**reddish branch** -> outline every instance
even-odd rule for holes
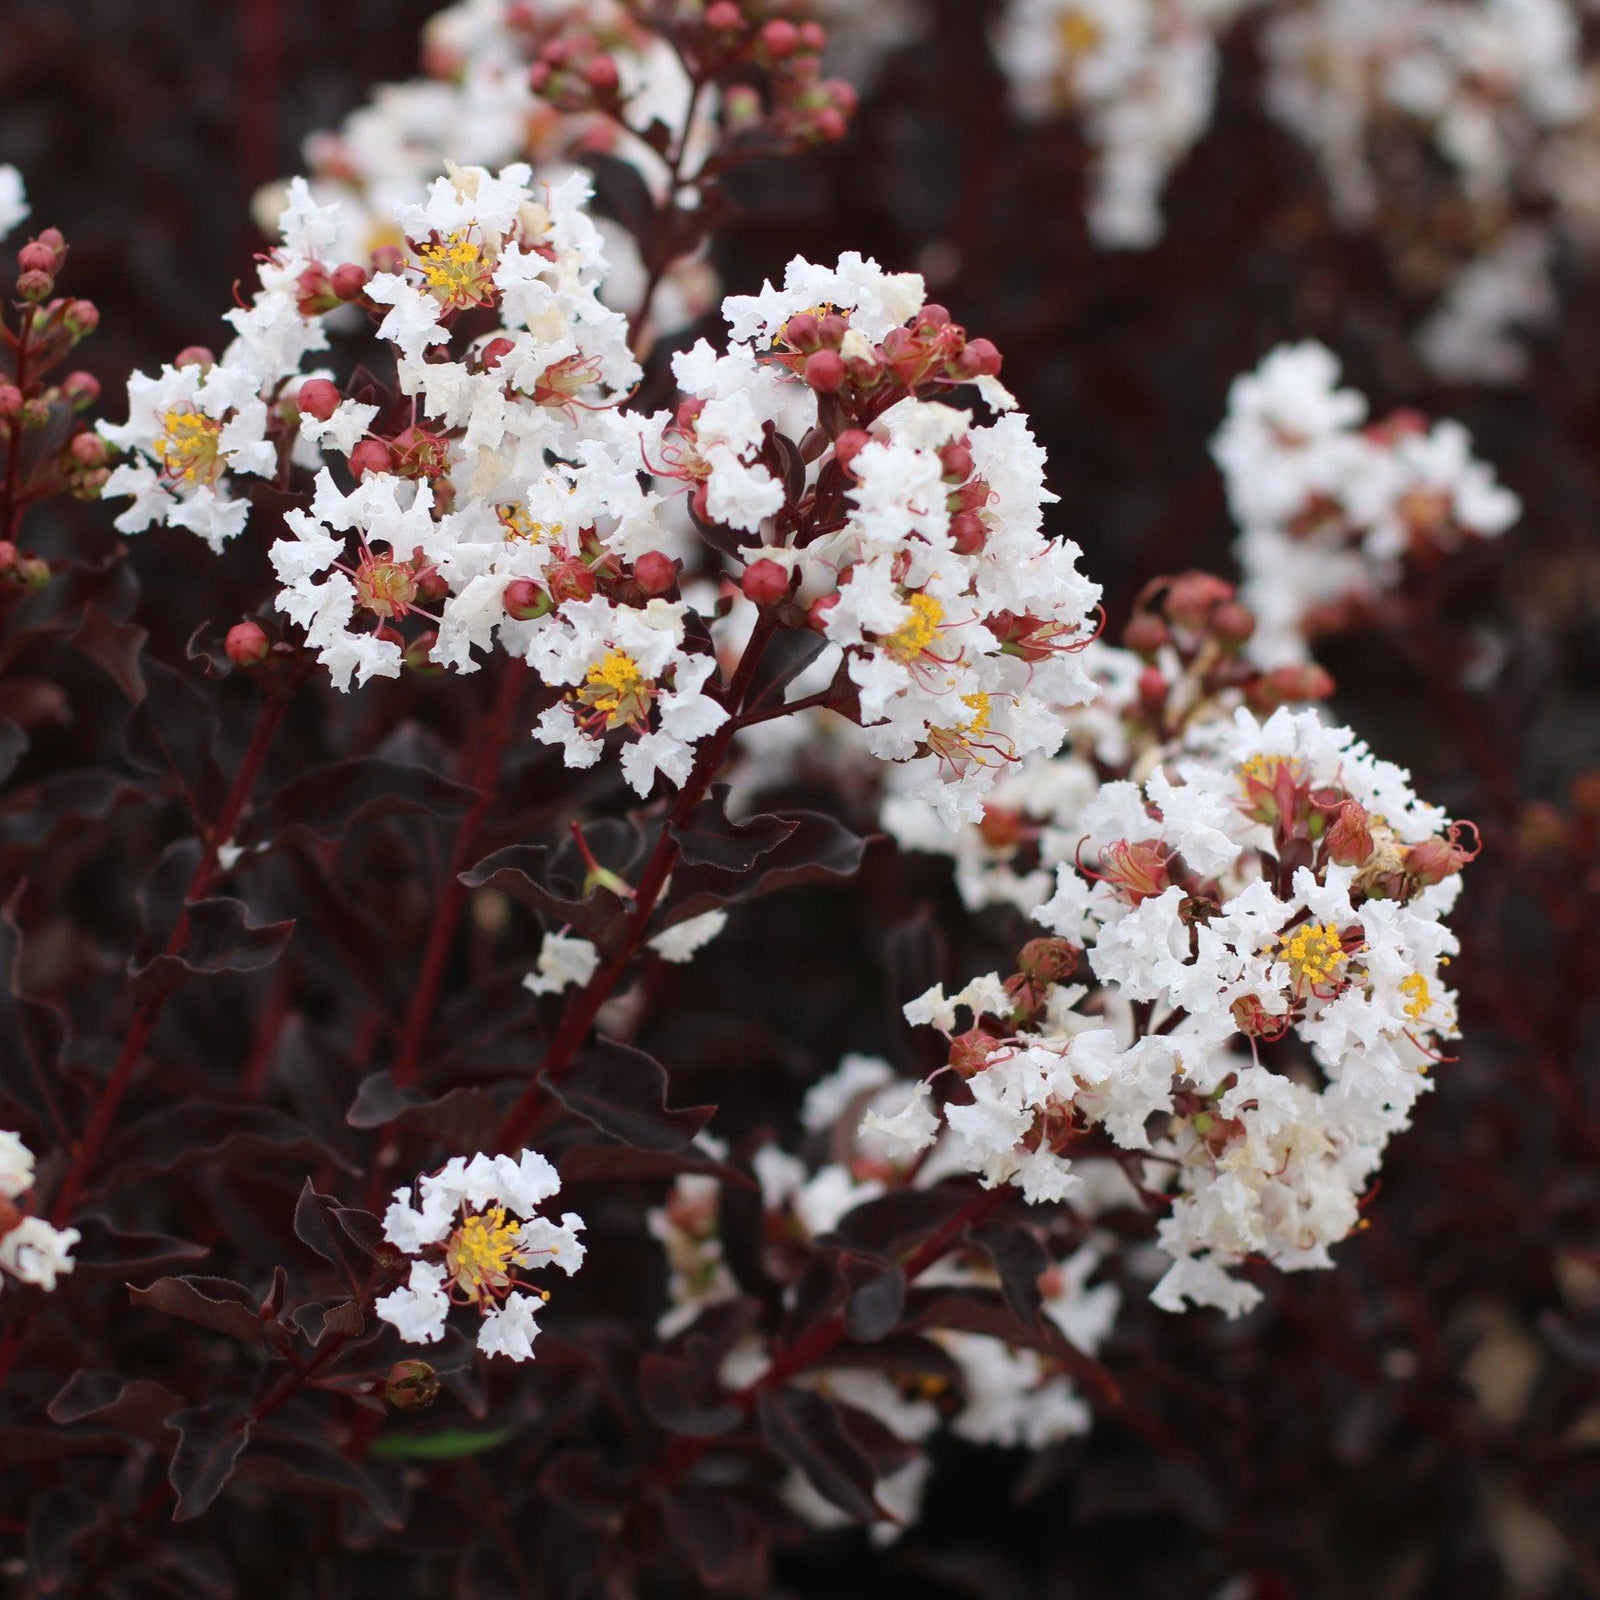
[[[644,940],[654,910],[679,856],[674,833],[703,799],[726,756],[729,746],[743,724],[736,713],[709,739],[702,744],[691,772],[670,812],[635,890],[625,936],[616,952],[598,967],[588,983],[567,1005],[541,1065],[541,1073],[531,1081],[504,1118],[495,1137],[495,1149],[512,1149],[529,1135],[543,1098],[541,1078],[557,1079],[570,1067],[599,1011],[625,973]],[[758,621],[728,688],[725,704],[735,712],[744,699],[775,626],[771,618],[764,614]]]

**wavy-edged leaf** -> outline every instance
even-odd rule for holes
[[[597,1128],[636,1150],[675,1153],[686,1149],[715,1112],[714,1105],[670,1109],[667,1105],[668,1077],[662,1065],[646,1053],[613,1040],[599,1039],[579,1056],[559,1079],[544,1078],[552,1094],[562,1105]]]
[[[101,1188],[108,1190],[157,1172],[164,1174],[202,1162],[225,1158],[238,1162],[262,1156],[278,1161],[297,1157],[332,1162],[348,1173],[358,1170],[294,1117],[271,1107],[191,1100],[165,1106],[130,1126],[108,1145],[102,1164],[105,1175]]]
[[[174,1316],[248,1343],[262,1343],[262,1327],[257,1299],[242,1285],[227,1279],[197,1276],[163,1277],[145,1288],[131,1287],[129,1293],[132,1304]]]
[[[394,811],[419,811],[444,819],[457,819],[482,797],[478,793],[423,766],[406,765],[374,756],[364,756],[311,768],[284,784],[249,816],[236,839],[243,848],[264,848],[286,837],[313,837],[327,842],[339,838],[358,821]]]
[[[875,1473],[866,1453],[845,1428],[837,1407],[827,1397],[808,1389],[789,1387],[762,1391],[757,1395],[757,1416],[763,1439],[781,1459],[798,1469],[816,1491],[855,1520],[869,1524],[885,1519],[875,1499]]]
[[[187,1521],[199,1516],[211,1505],[234,1471],[248,1441],[253,1425],[248,1409],[242,1401],[224,1400],[179,1412],[166,1420],[166,1426],[180,1435],[169,1466],[168,1479],[178,1498],[173,1521]]]

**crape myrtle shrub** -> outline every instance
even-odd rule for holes
[[[7,898],[0,1239],[7,1579],[17,1593],[816,1594],[1580,1594],[1594,1591],[1597,1113],[1593,1099],[1594,622],[1592,301],[1579,194],[1525,174],[1586,126],[1584,107],[1529,103],[1532,130],[1496,126],[1522,178],[1504,192],[1397,116],[1374,117],[1366,210],[1338,142],[1283,117],[1284,34],[1361,6],[1168,7],[1221,65],[1210,107],[1152,153],[1102,108],[1185,101],[1104,6],[827,11],[852,96],[784,78],[815,44],[758,32],[781,8],[734,7],[705,97],[723,134],[787,108],[721,180],[711,247],[670,211],[649,149],[594,138],[610,60],[681,142],[684,101],[648,28],[561,54],[494,5],[482,30],[430,31],[425,67],[481,106],[514,80],[519,147],[436,113],[405,163],[298,142],[415,71],[423,8],[249,9],[235,39],[204,11],[18,8],[5,21],[0,155],[25,170],[32,213],[8,241],[6,328],[39,322],[0,444],[7,465],[0,869]],[[1029,485],[961,495],[994,466],[953,432],[1011,427],[926,301],[993,346],[1048,463],[1047,531],[1083,554],[1011,612],[1009,656],[978,637],[951,576],[1027,543]],[[504,227],[439,212],[383,235],[394,204],[422,206],[447,157],[497,170],[528,157],[532,204],[587,166],[597,199],[569,197],[551,271],[581,359],[546,383],[556,336],[505,310]],[[496,327],[522,343],[503,481],[468,480],[459,418],[407,411],[375,273],[430,299],[482,396]],[[281,186],[250,210],[256,184],[306,167],[343,228],[269,286],[264,323],[328,325],[328,350],[246,365],[261,411],[220,443],[200,392],[278,234]],[[747,635],[763,628],[820,709],[752,726],[727,757],[723,810],[681,815],[664,906],[728,914],[662,953],[638,906],[664,827],[726,723],[782,704],[771,670],[731,693]],[[273,605],[328,580],[268,559],[307,512],[323,538],[361,466],[410,540],[348,545],[354,634]],[[854,250],[906,272],[864,327],[857,273],[742,326],[749,367],[677,367],[672,352],[729,348],[721,300]],[[539,654],[590,582],[620,610],[689,603],[669,664],[630,678],[609,636],[574,665]],[[1526,239],[1552,297],[1503,281],[1469,334],[1427,332],[1463,274]],[[858,578],[837,586],[781,524],[829,465]],[[935,357],[873,382],[810,356],[910,321]],[[518,495],[583,447],[602,452],[540,504],[610,484],[589,549]],[[714,645],[721,662],[653,788],[626,775]],[[866,457],[820,414],[896,383],[915,394]],[[1490,64],[1556,82],[1563,47],[1530,6]],[[422,529],[480,505],[497,589]],[[1412,787],[1321,733],[1312,704],[1412,773]],[[715,17],[626,7],[691,52]],[[893,612],[834,619],[879,563]],[[604,219],[611,325],[598,312],[587,211]],[[311,260],[361,266],[358,294],[302,281]],[[194,499],[217,488],[250,511],[240,532]],[[501,1148],[533,1158],[469,1180],[464,1161]],[[550,580],[553,539],[598,578]],[[923,715],[958,660],[960,711]],[[125,379],[174,370],[145,413]],[[115,530],[144,486],[152,525]]]

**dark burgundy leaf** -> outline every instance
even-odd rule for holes
[[[829,644],[820,632],[808,628],[780,630],[769,640],[746,691],[743,710],[748,714],[775,708],[783,703],[788,686],[818,659]]]
[[[109,1371],[78,1370],[51,1401],[46,1411],[53,1421],[64,1426],[87,1421],[146,1439],[158,1439],[164,1419],[185,1406],[184,1398],[157,1381],[140,1378],[127,1378]]]
[[[843,1217],[826,1240],[867,1255],[894,1256],[928,1237],[963,1209],[971,1195],[953,1187],[897,1190],[860,1204]]]
[[[665,920],[668,926],[731,903],[742,902],[791,887],[854,876],[868,842],[831,817],[803,810],[776,819],[795,824],[787,837],[760,857],[755,869],[748,873],[726,872],[710,866],[684,866],[674,875],[671,908]]]
[[[29,741],[23,728],[10,717],[0,716],[0,785],[9,780],[18,762],[29,746]]]
[[[168,994],[189,977],[261,970],[275,963],[296,927],[292,919],[251,927],[248,908],[236,898],[218,896],[187,902],[187,935],[179,953],[140,954],[130,966],[133,994],[141,1004]]]
[[[495,852],[461,875],[460,881],[469,888],[491,887],[512,899],[541,911],[558,924],[568,924],[607,955],[620,948],[627,929],[629,910],[626,904],[608,888],[598,887],[585,897],[578,897],[576,886],[550,876],[550,852],[541,846],[514,845]]]
[[[735,873],[747,872],[755,862],[789,838],[799,824],[792,819],[766,815],[734,822],[726,816],[727,786],[718,785],[709,798],[699,804],[681,827],[673,826],[670,831],[683,865],[704,865]]]
[[[230,1478],[249,1439],[253,1424],[247,1407],[239,1400],[223,1400],[182,1411],[167,1419],[166,1426],[180,1434],[169,1468],[169,1480],[178,1497],[173,1521],[193,1520],[207,1509]]]
[[[436,1097],[413,1085],[397,1087],[388,1071],[372,1074],[362,1081],[346,1116],[351,1127],[366,1129],[397,1125],[419,1128],[452,1150],[474,1152],[486,1147],[501,1116],[500,1110],[483,1090],[460,1086]]]
[[[626,1145],[642,1151],[677,1153],[686,1148],[715,1112],[715,1106],[672,1108],[667,1107],[668,1077],[662,1065],[644,1052],[611,1040],[601,1039],[580,1055],[559,1079],[545,1079],[551,1093],[569,1110]]]
[[[620,1510],[627,1504],[631,1487],[625,1476],[617,1472],[599,1450],[564,1450],[553,1457],[539,1474],[539,1493],[558,1505],[584,1527],[599,1532],[612,1525]]]
[[[757,1569],[766,1544],[764,1532],[749,1510],[732,1495],[688,1485],[662,1493],[657,1501],[664,1525],[676,1545],[688,1556],[702,1579],[713,1588],[721,1588],[748,1574],[753,1582],[759,1581]]]
[[[897,1262],[841,1251],[837,1259],[837,1269],[847,1289],[843,1310],[846,1328],[852,1339],[869,1342],[883,1338],[895,1328],[903,1309],[907,1287],[904,1273]]]
[[[142,664],[147,692],[127,722],[124,738],[126,753],[134,765],[146,771],[175,777],[187,799],[192,815],[202,819],[216,815],[225,786],[214,756],[219,722],[207,696],[188,678],[151,655]]]
[[[262,848],[283,838],[312,836],[326,841],[340,838],[354,823],[366,818],[396,811],[420,811],[445,819],[457,819],[480,798],[476,791],[452,781],[423,766],[402,764],[375,757],[361,757],[309,769],[286,783],[253,812],[237,834],[240,846]]]
[[[386,1530],[398,1531],[402,1525],[402,1501],[398,1485],[398,1475],[385,1468],[369,1469],[317,1440],[276,1431],[258,1439],[245,1465],[243,1476],[253,1482],[359,1501]]]
[[[293,1117],[270,1107],[202,1101],[172,1103],[133,1124],[109,1144],[102,1163],[106,1176],[103,1187],[110,1189],[157,1172],[166,1173],[200,1162],[224,1158],[241,1162],[260,1155],[279,1162],[292,1157],[331,1161],[349,1173],[357,1170]]]
[[[47,1003],[24,996],[18,986],[17,973],[23,950],[23,937],[8,908],[0,915],[0,1103],[14,1105],[20,1114],[11,1126],[23,1128],[28,1121],[43,1135],[65,1143],[66,1113],[76,1110],[77,1094],[61,1075],[61,1056],[66,1034],[66,1020],[60,1011]]]
[[[991,1260],[1000,1276],[1002,1292],[1013,1314],[1025,1327],[1039,1324],[1043,1299],[1038,1279],[1052,1266],[1051,1257],[1036,1234],[1022,1225],[991,1219],[978,1227],[969,1230],[968,1236]]]
[[[639,1366],[639,1395],[649,1416],[672,1432],[698,1437],[710,1437],[726,1433],[740,1422],[744,1414],[724,1388],[718,1375],[728,1353],[755,1321],[759,1310],[753,1301],[738,1300],[718,1303],[703,1310],[692,1326],[677,1338],[675,1351],[646,1353]]]
[[[131,1303],[195,1323],[248,1343],[261,1343],[262,1326],[258,1313],[259,1302],[244,1286],[225,1279],[195,1276],[164,1277],[145,1288],[130,1287]]]
[[[132,622],[114,620],[92,603],[83,607],[82,620],[67,642],[102,669],[135,706],[145,697],[146,689],[140,658],[149,634],[146,629]]]
[[[762,1436],[778,1456],[799,1470],[816,1491],[857,1521],[870,1524],[884,1517],[874,1498],[875,1476],[870,1459],[845,1429],[837,1407],[823,1395],[807,1389],[789,1387],[776,1390],[762,1390],[757,1397],[757,1415]]]
[[[10,868],[30,865],[46,847],[81,824],[101,821],[126,800],[145,794],[142,784],[122,774],[92,769],[54,773],[23,789],[10,791],[0,802],[0,862]]]
[[[635,164],[599,151],[584,151],[578,157],[594,174],[594,200],[598,209],[618,222],[637,240],[645,241],[650,233],[656,216],[656,205],[649,188]]]
[[[81,1236],[74,1249],[74,1283],[92,1282],[102,1278],[124,1279],[132,1272],[196,1261],[209,1254],[207,1248],[191,1241],[160,1233],[137,1233],[124,1231],[99,1214],[78,1215],[73,1221]]]
[[[75,1550],[103,1519],[102,1503],[72,1486],[57,1485],[43,1490],[29,1508],[26,1542],[28,1573],[36,1594],[51,1594],[62,1588],[72,1574]]]
[[[336,1204],[331,1198],[317,1193],[308,1177],[303,1186],[294,1212],[294,1229],[298,1238],[339,1273],[353,1294],[360,1296],[364,1288],[365,1261],[352,1247],[348,1234],[339,1223]]]
[[[293,906],[296,912],[294,958],[298,968],[325,982],[362,989],[377,1009],[386,1014],[402,1015],[407,999],[408,968],[395,956],[395,929],[348,897],[329,867],[310,849],[285,848],[276,855],[292,877]]]

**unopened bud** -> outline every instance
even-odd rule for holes
[[[748,565],[743,574],[741,586],[746,597],[759,606],[770,606],[778,604],[787,598],[790,590],[790,574],[779,563],[763,557]]]
[[[390,447],[384,441],[371,437],[359,440],[350,453],[349,464],[353,476],[359,481],[370,473],[382,473],[390,471],[393,465],[393,457]]]
[[[939,456],[944,477],[953,484],[963,484],[972,474],[974,461],[969,441],[963,438],[952,441],[940,449]]]
[[[18,299],[32,303],[37,303],[45,299],[53,292],[55,279],[51,273],[34,270],[21,272],[16,280],[15,291]]]
[[[633,566],[634,581],[645,595],[653,597],[667,594],[677,583],[678,565],[673,559],[661,552],[648,551],[638,557]]]
[[[174,367],[180,369],[195,366],[203,369],[212,367],[215,363],[215,355],[208,347],[197,345],[189,345],[180,350],[173,360]]]
[[[842,387],[846,377],[846,364],[839,352],[829,349],[819,349],[807,357],[803,375],[806,383],[819,393],[828,394],[835,393]]]
[[[55,275],[59,260],[58,253],[37,240],[33,240],[20,248],[17,254],[17,262],[20,272],[39,272],[49,275]]]
[[[8,540],[0,540],[0,575],[10,574],[17,564],[19,559],[19,552],[16,545]]]
[[[307,380],[300,386],[296,398],[296,404],[300,412],[317,420],[327,422],[342,403],[339,388],[327,379],[313,378]]]
[[[1152,665],[1142,669],[1137,682],[1137,693],[1140,704],[1149,712],[1158,712],[1164,707],[1168,692],[1168,683],[1160,669]]]
[[[434,1368],[427,1362],[415,1359],[405,1359],[394,1364],[383,1383],[382,1397],[392,1409],[402,1412],[411,1412],[432,1407],[440,1392],[441,1382]]]
[[[950,533],[953,545],[957,552],[964,555],[974,555],[982,551],[987,541],[989,529],[982,517],[974,511],[966,510],[955,514],[950,521]]]
[[[840,594],[835,593],[818,597],[812,602],[807,611],[807,625],[815,631],[821,633],[825,632],[827,615],[840,601]]]
[[[589,60],[584,69],[584,78],[590,88],[603,95],[617,90],[620,80],[620,76],[615,60],[607,55],[601,55]]]
[[[1221,603],[1234,599],[1233,586],[1208,573],[1188,572],[1175,577],[1168,588],[1165,605],[1167,615],[1179,626],[1199,632],[1209,625],[1213,613]]]
[[[229,659],[237,668],[246,669],[258,665],[267,658],[271,647],[269,638],[263,628],[254,621],[248,619],[232,626],[226,635],[224,649]]]
[[[958,375],[968,379],[984,376],[998,376],[1003,364],[1003,359],[999,350],[989,339],[981,338],[968,341],[953,363]]]
[[[1284,704],[1324,700],[1332,694],[1335,686],[1332,677],[1314,662],[1280,667],[1266,674],[1251,687],[1247,696],[1253,708],[1260,710],[1271,709]]]
[[[60,385],[62,395],[76,410],[83,410],[93,405],[99,398],[102,391],[99,380],[90,372],[79,370],[69,374]]]
[[[979,834],[988,847],[995,850],[1011,849],[1023,839],[1026,828],[1026,818],[1022,812],[989,804],[984,807],[978,827]]]
[[[535,620],[548,614],[552,608],[551,598],[541,587],[530,579],[518,578],[508,583],[503,594],[502,601],[505,610],[514,620],[525,621]]]
[[[334,294],[343,302],[354,301],[362,295],[369,279],[369,272],[358,263],[348,262],[338,266],[330,276],[330,285]]]
[[[1081,949],[1066,939],[1058,938],[1037,938],[1025,944],[1018,956],[1018,971],[1036,985],[1059,982],[1068,977],[1076,970],[1082,955]]]
[[[109,458],[110,450],[105,440],[95,433],[85,430],[73,436],[68,446],[68,454],[75,465],[85,469],[93,469],[104,465]]]
[[[798,31],[800,48],[810,53],[819,54],[825,50],[828,37],[825,27],[814,19],[800,23]]]
[[[1142,656],[1152,656],[1170,642],[1170,634],[1164,622],[1152,612],[1140,611],[1132,617],[1124,631],[1123,643],[1126,648]]]
[[[480,357],[484,370],[489,371],[497,369],[501,362],[515,350],[514,341],[502,335],[489,341],[484,347]]]
[[[21,390],[16,386],[8,382],[0,381],[0,421],[11,421],[20,416],[24,400]]]
[[[733,32],[742,29],[745,24],[745,18],[738,5],[729,0],[716,0],[705,11],[704,20],[707,27],[717,32]]]
[[[849,429],[840,433],[835,442],[834,451],[835,458],[843,470],[848,473],[852,472],[853,462],[862,449],[872,442],[870,434],[860,429]]]
[[[1236,645],[1244,644],[1254,633],[1257,625],[1254,614],[1246,607],[1235,600],[1228,600],[1219,605],[1212,616],[1212,628],[1214,633],[1225,642]]]
[[[411,672],[425,676],[435,676],[442,675],[444,668],[432,659],[432,652],[437,645],[439,636],[437,630],[429,630],[416,637],[407,644],[402,659],[404,667]]]
[[[68,301],[62,312],[63,325],[74,340],[80,340],[89,336],[98,328],[100,321],[100,312],[93,302],[81,298]]]
[[[786,58],[794,53],[800,45],[799,32],[794,23],[779,17],[769,22],[762,28],[760,36],[761,43],[768,56],[776,60]]]

